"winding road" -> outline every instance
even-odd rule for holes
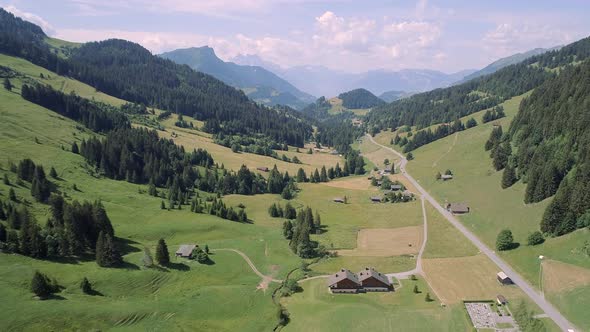
[[[547,301],[521,276],[516,272],[493,251],[488,247],[475,235],[470,231],[453,215],[441,206],[406,170],[406,165],[408,161],[405,156],[393,149],[376,142],[371,135],[367,134],[367,138],[374,144],[391,152],[401,158],[400,167],[401,174],[411,183],[415,186],[422,196],[423,201],[425,199],[456,228],[466,237],[483,253],[491,260],[534,302],[541,308],[547,316],[551,319],[564,331],[575,331],[574,325],[565,318],[552,304]]]

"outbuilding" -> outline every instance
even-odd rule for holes
[[[445,181],[453,179],[453,175],[449,174],[445,174],[441,176],[441,178],[444,182]]]
[[[379,203],[382,202],[382,197],[380,196],[374,196],[370,198],[371,201],[375,203]]]
[[[496,301],[498,304],[499,305],[504,305],[508,303],[508,302],[504,296],[500,294],[501,295],[497,295]]]
[[[400,184],[395,184],[391,185],[391,190],[394,191],[398,191],[403,189],[403,186]]]
[[[269,168],[267,167],[257,167],[257,170],[265,172],[269,172]]]
[[[334,198],[333,201],[337,203],[345,203],[345,202],[344,198],[336,197],[338,198]]]
[[[512,280],[502,271],[501,271],[497,273],[497,280],[503,285],[508,285],[513,284]]]
[[[454,214],[462,214],[469,213],[470,211],[470,207],[465,203],[449,203],[446,205],[446,209],[450,212]]]
[[[190,258],[191,255],[194,249],[199,246],[192,244],[183,244],[182,246],[181,244],[175,254],[177,256],[175,257]]]

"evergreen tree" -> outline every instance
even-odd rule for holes
[[[3,85],[6,90],[11,91],[12,91],[13,86],[9,79],[6,77],[5,79],[4,77]]]
[[[162,200],[161,203],[160,207],[162,210],[166,209],[166,206],[164,200]]]
[[[328,178],[326,168],[325,166],[322,166],[321,171],[320,177],[319,178],[320,182],[328,182]]]
[[[302,183],[307,182],[307,176],[303,168],[299,168],[296,179],[297,179],[297,182]]]
[[[286,220],[283,224],[283,236],[287,239],[292,239],[293,233],[293,226],[290,220]]]
[[[311,182],[317,183],[321,182],[321,179],[318,169],[316,168],[313,174],[313,181]]]
[[[284,213],[284,218],[289,219],[295,219],[297,215],[296,209],[288,202],[285,206]]]
[[[9,190],[9,199],[14,202],[17,202],[17,197],[15,192],[13,188],[11,187]]]
[[[321,219],[319,213],[316,211],[314,219],[314,228],[316,232],[316,234],[320,234],[321,232]]]
[[[79,154],[79,148],[76,142],[74,142],[72,143],[71,152],[75,154]]]
[[[508,163],[503,172],[502,177],[502,181],[501,185],[503,189],[505,189],[512,186],[517,180],[516,173],[514,168],[511,163]]]
[[[472,128],[476,126],[477,126],[477,121],[472,117],[467,121],[466,126],[468,128]]]
[[[419,292],[418,286],[416,285],[414,285],[413,292],[413,293],[418,294]]]
[[[84,277],[80,284],[80,288],[84,294],[91,295],[93,292],[92,286],[88,279],[85,277]]]
[[[496,242],[496,249],[500,251],[511,250],[514,246],[514,241],[513,236],[511,231],[507,229],[504,229],[498,234]]]
[[[59,178],[58,177],[58,175],[54,167],[51,167],[50,172],[50,176],[55,179]]]
[[[10,182],[6,173],[4,173],[3,180],[4,185],[10,185]]]
[[[412,153],[413,152],[409,152],[407,155],[406,159],[409,161],[414,159],[414,157]]]
[[[4,210],[2,202],[0,200],[0,220],[7,220],[7,216],[5,211]]]
[[[158,243],[156,251],[156,260],[159,265],[164,266],[169,265],[170,261],[169,253],[167,245],[164,239],[160,238],[158,242]]]
[[[0,242],[1,242],[5,243],[7,240],[7,231],[5,226],[3,225],[5,224],[0,223]]]
[[[427,292],[425,297],[425,301],[428,302],[432,302],[433,300],[430,295],[429,292]]]
[[[99,234],[98,239],[96,245],[96,260],[98,265],[102,267],[114,267],[120,264],[122,261],[120,254],[116,248],[111,235],[102,231]]]
[[[31,281],[31,291],[37,296],[41,298],[45,298],[57,291],[47,276],[36,270]]]

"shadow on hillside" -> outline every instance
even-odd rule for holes
[[[191,267],[183,263],[174,263],[170,262],[166,267],[173,270],[182,271],[189,271]]]
[[[44,300],[65,300],[67,299],[62,296],[57,294],[52,294],[48,296],[43,299]]]
[[[120,250],[121,255],[126,255],[130,253],[139,252],[142,250],[132,245],[138,245],[139,243],[130,239],[122,238],[117,237],[116,239],[118,246],[119,252]]]

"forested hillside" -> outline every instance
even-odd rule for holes
[[[386,103],[377,97],[369,91],[365,89],[359,88],[343,93],[338,96],[342,101],[344,107],[351,109],[356,109],[371,108],[377,106],[383,105]]]
[[[261,133],[279,142],[299,146],[311,135],[311,126],[299,120],[295,111],[289,114],[258,106],[247,98],[243,93],[206,74],[196,72],[187,66],[179,65],[151,54],[148,50],[137,44],[122,40],[111,40],[87,43],[72,51],[69,58],[64,59],[55,55],[45,41],[47,37],[38,26],[24,21],[1,9],[0,29],[2,36],[0,43],[0,52],[21,57],[57,73],[69,76],[95,87],[97,90],[119,98],[190,116],[207,122],[205,129],[212,133],[222,132],[226,134],[247,134]]]
[[[559,235],[590,225],[590,130],[590,59],[580,65],[567,67],[559,75],[548,80],[536,89],[531,96],[521,103],[519,112],[512,123],[507,140],[514,145],[516,152],[510,159],[510,164],[504,172],[514,172],[509,168],[516,168],[518,176],[527,183],[525,203],[538,202],[555,194],[555,197],[545,212],[541,225],[541,231]]]
[[[434,124],[451,122],[461,117],[495,106],[511,97],[519,95],[536,87],[548,79],[555,76],[555,69],[570,63],[586,59],[590,54],[590,39],[586,38],[555,51],[549,52],[529,58],[521,63],[506,67],[493,74],[475,79],[463,84],[451,87],[414,95],[409,98],[403,99],[381,107],[375,108],[368,116],[369,123],[379,129],[394,128],[404,125],[416,126],[420,129]]]

